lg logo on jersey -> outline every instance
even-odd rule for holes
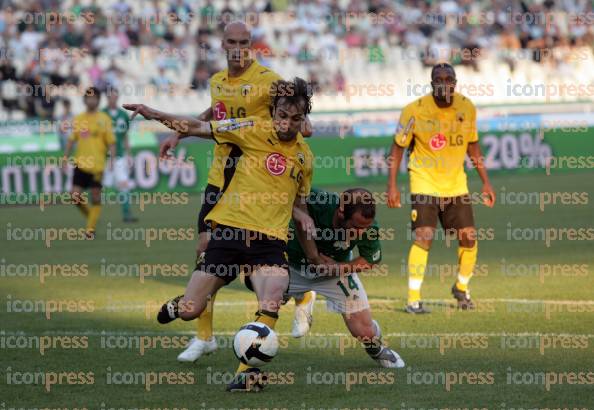
[[[213,115],[215,120],[224,120],[228,118],[246,118],[247,111],[245,107],[237,107],[236,111],[234,111],[233,107],[230,107],[228,112],[226,105],[222,101],[218,101],[214,104],[213,111]]]
[[[438,151],[444,149],[448,144],[448,140],[446,136],[440,133],[438,133],[431,138],[429,142],[430,148],[434,151]],[[449,142],[449,146],[458,146],[463,145],[463,135],[458,135],[454,137],[450,135]]]
[[[283,174],[286,170],[286,158],[282,154],[278,153],[272,153],[267,156],[265,163],[267,169],[271,175],[275,176],[279,176]]]
[[[271,153],[266,157],[265,164],[268,171],[271,175],[276,176],[280,176],[284,174],[287,168],[287,161],[286,157],[279,153]],[[293,166],[290,172],[290,177],[300,183],[303,178],[303,173],[301,170],[297,172],[295,167]]]

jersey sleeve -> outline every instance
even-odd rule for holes
[[[478,142],[478,131],[476,113],[476,107],[472,104],[470,104],[469,111],[469,136],[468,141],[469,143],[473,143]]]
[[[265,131],[259,128],[265,125],[261,122],[257,121],[254,117],[250,117],[243,119],[238,119],[234,118],[220,121],[210,121],[213,137],[217,144],[222,144],[229,143],[234,144],[240,147],[245,147],[250,139],[248,134],[254,132],[254,130]]]
[[[394,143],[403,148],[405,148],[409,146],[412,140],[414,131],[415,123],[414,111],[412,106],[408,104],[401,113],[394,138]]]
[[[364,239],[357,245],[360,256],[364,258],[368,263],[372,264],[376,264],[380,262],[382,258],[381,244],[379,238],[379,228],[375,225],[368,229],[375,232],[366,232]],[[370,238],[371,235],[373,239]]]

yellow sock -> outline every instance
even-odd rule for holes
[[[297,299],[295,299],[295,303],[296,305],[300,305],[305,304],[310,302],[313,297],[313,292],[311,291],[307,291],[309,292],[305,292],[303,298],[299,300]]]
[[[89,213],[89,208],[87,204],[81,202],[75,205],[77,206],[77,207],[85,217],[88,217]]]
[[[87,219],[87,231],[95,231],[96,226],[101,212],[101,205],[94,205],[96,204],[92,205],[89,211]]]
[[[421,288],[426,268],[428,257],[428,251],[415,242],[410,249],[408,260],[408,270],[409,274],[408,291],[408,302],[409,304],[420,301],[421,297]]]
[[[278,314],[275,312],[261,311],[256,312],[256,317],[255,321],[263,323],[270,327],[273,330],[278,319]],[[238,367],[236,371],[236,374],[246,370],[252,366],[250,366],[240,362]]]
[[[198,339],[205,341],[210,340],[213,336],[213,307],[214,299],[211,299],[207,305],[206,309],[200,315],[197,320],[197,335]]]
[[[460,246],[458,249],[458,257],[459,271],[457,279],[456,286],[459,290],[466,292],[468,289],[468,284],[473,274],[473,271],[476,263],[478,251],[478,244],[476,240],[474,246],[470,248]]]

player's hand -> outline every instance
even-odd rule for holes
[[[483,184],[482,191],[482,196],[484,205],[491,208],[495,205],[496,195],[490,183],[485,183],[487,184]]]
[[[315,265],[315,268],[318,275],[319,276],[327,277],[342,276],[340,265],[333,259],[321,253],[319,253],[316,258],[309,262]]]
[[[172,150],[178,145],[179,141],[179,134],[176,134],[166,138],[161,144],[160,146],[159,153],[160,158],[164,158],[165,159],[170,158],[172,157],[169,151]]]
[[[309,263],[313,264],[314,265],[319,265],[336,264],[336,261],[335,261],[331,258],[321,253],[319,253],[314,257],[309,259]]]
[[[297,208],[298,209],[294,209],[293,218],[298,225],[301,230],[307,234],[308,238],[313,238],[315,233],[315,223],[312,217],[306,213]]]
[[[143,104],[123,104],[122,107],[127,110],[134,111],[130,118],[132,121],[138,114],[142,115],[145,119],[149,120],[154,119],[155,115],[155,110]]]
[[[387,196],[388,202],[388,207],[391,208],[401,208],[401,196],[400,191],[399,191],[397,186],[393,184],[390,184],[388,188]]]

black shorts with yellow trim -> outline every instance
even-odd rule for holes
[[[208,214],[214,207],[218,202],[222,194],[221,189],[217,186],[211,184],[207,184],[204,193],[204,201],[201,208],[199,212],[197,225],[199,233],[211,231],[210,223],[205,221],[205,219]]]
[[[259,232],[218,224],[211,232],[211,237],[205,252],[205,258],[196,268],[206,273],[223,279],[227,285],[237,278],[243,272],[246,276],[246,286],[252,290],[248,275],[263,266],[278,267],[287,270],[288,276],[287,246],[286,242]]]
[[[411,194],[411,202],[412,206],[411,213],[411,225],[413,232],[416,228],[423,227],[429,227],[436,228],[438,219],[444,230],[457,230],[469,227],[474,227],[474,218],[470,195],[467,194],[459,196],[449,197],[439,197],[421,194]]]
[[[86,189],[89,188],[102,188],[102,181],[103,175],[101,172],[95,173],[90,173],[82,170],[75,166],[74,170],[72,184],[74,186],[78,186]]]

